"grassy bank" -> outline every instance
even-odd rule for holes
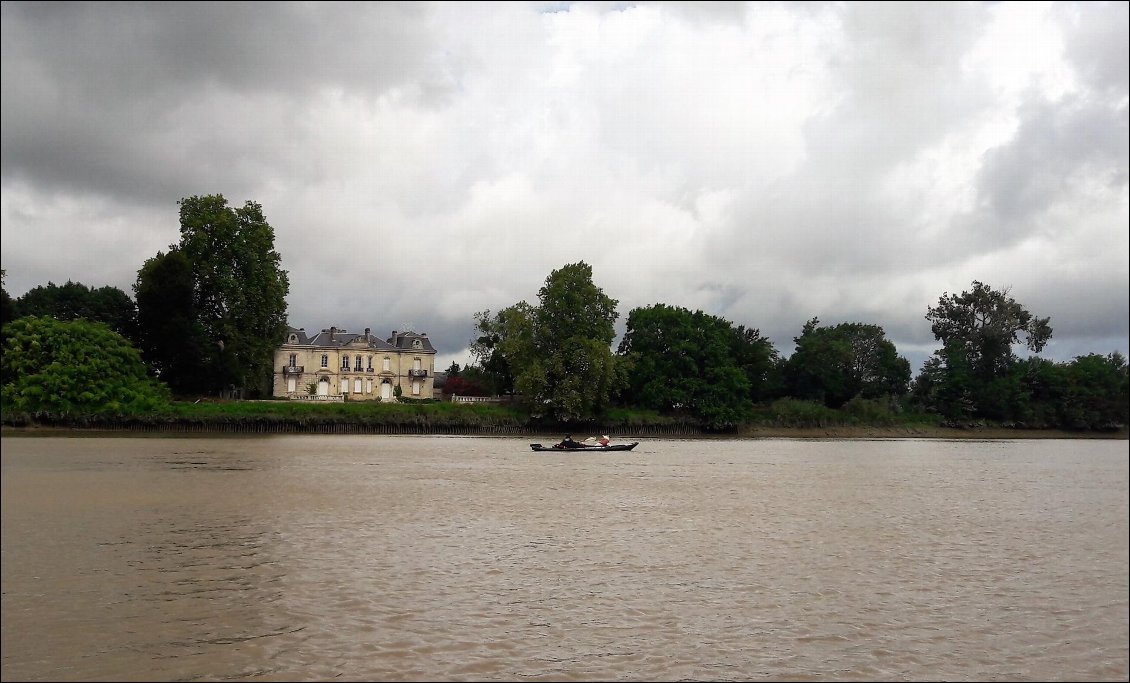
[[[160,412],[133,414],[92,413],[88,414],[5,413],[0,420],[6,431],[54,429],[147,432],[365,434],[417,434],[558,436],[566,432],[584,436],[606,433],[620,439],[639,437],[837,438],[991,438],[1127,438],[1126,428],[1100,432],[1078,432],[981,423],[957,426],[944,424],[938,416],[893,412],[872,404],[850,406],[839,411],[806,402],[782,401],[755,409],[745,422],[725,429],[709,429],[687,416],[661,415],[655,411],[612,409],[601,419],[581,422],[557,422],[538,418],[519,407],[491,404],[464,404],[445,402],[380,403],[364,402],[312,403],[271,400],[267,401],[222,401],[176,402]]]

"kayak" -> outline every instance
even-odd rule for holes
[[[589,452],[630,451],[640,442],[633,442],[628,444],[619,444],[603,446],[597,445],[566,448],[556,444],[548,446],[544,446],[539,443],[535,443],[529,444],[534,452],[545,451]]]

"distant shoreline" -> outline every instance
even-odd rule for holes
[[[1130,433],[1127,429],[1105,432],[1075,432],[1063,430],[1019,429],[992,427],[953,428],[918,425],[893,427],[873,426],[788,427],[744,427],[732,434],[661,434],[626,431],[613,435],[613,441],[632,439],[803,439],[827,439],[860,440],[881,439],[1000,440],[1076,439],[1130,440]],[[0,427],[0,436],[43,436],[58,435],[87,436],[220,436],[329,435],[324,431],[311,430],[261,431],[252,434],[222,429],[204,429],[182,432],[170,430],[117,429],[102,427],[80,427],[45,425],[4,426]],[[433,432],[391,429],[378,432],[351,432],[356,435],[450,436],[472,436],[543,439],[548,438],[545,433],[518,431],[502,434],[485,430],[478,433],[471,428],[462,433],[439,430]]]
[[[743,429],[737,436],[741,438],[879,439],[884,438],[905,438],[997,440],[1022,439],[1088,439],[1129,440],[1130,434],[1127,429],[1107,432],[1073,432],[1064,430],[1018,429],[995,427],[979,427],[963,428],[920,426],[887,427],[853,426],[836,426],[824,428],[796,428],[756,427]]]

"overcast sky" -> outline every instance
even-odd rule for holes
[[[179,199],[221,193],[232,207],[260,203],[290,279],[289,320],[294,327],[426,331],[438,350],[437,368],[466,363],[476,312],[531,302],[551,271],[582,260],[592,266],[594,283],[618,303],[620,333],[631,309],[661,303],[705,312],[760,331],[787,357],[806,320],[879,324],[915,369],[939,347],[924,316],[942,295],[970,290],[974,279],[1006,291],[1034,315],[1052,318],[1053,340],[1040,356],[1063,361],[1088,353],[1128,353],[1128,3],[566,3],[46,3],[2,2],[2,265],[11,297],[48,282],[120,287],[129,295],[143,261],[179,241]]]

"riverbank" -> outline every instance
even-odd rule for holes
[[[730,439],[811,439],[816,440],[928,439],[953,440],[1095,439],[1130,440],[1130,432],[1126,429],[1098,432],[1081,432],[993,427],[952,428],[920,425],[908,426],[745,427],[728,434],[676,432],[643,428],[621,430],[609,429],[587,430],[592,432],[609,433],[618,441],[642,438]],[[561,437],[559,433],[519,428],[470,428],[430,430],[424,428],[385,426],[379,429],[346,426],[275,429],[259,427],[252,430],[236,425],[211,424],[175,425],[110,428],[103,426],[67,426],[33,424],[21,426],[0,426],[0,436],[10,437],[44,435],[97,436],[132,435],[230,435],[234,433],[252,435],[295,434],[358,434],[527,437],[533,439],[553,439]]]

